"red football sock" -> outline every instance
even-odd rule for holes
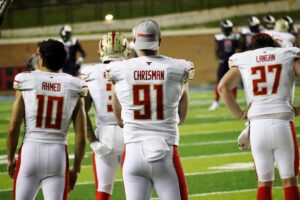
[[[214,87],[214,101],[218,102],[220,97],[218,91],[218,86],[217,83]]]
[[[258,189],[257,196],[257,200],[272,200],[272,187],[266,186],[262,186],[264,187],[259,187]]]
[[[300,200],[298,189],[298,187],[296,186],[290,186],[292,187],[288,187],[284,188],[284,192],[285,200]]]
[[[112,196],[110,194],[103,192],[96,192],[96,200],[110,200],[110,196]]]

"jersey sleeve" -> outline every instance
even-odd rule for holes
[[[82,96],[84,96],[82,97],[87,96],[88,91],[88,87],[86,82],[84,80],[80,80],[80,86],[81,88],[79,93],[81,97]]]
[[[229,68],[238,67],[239,63],[239,58],[238,60],[239,55],[238,57],[239,54],[237,53],[235,54],[234,54],[229,58],[228,63]]]
[[[84,67],[83,68],[81,71],[80,75],[80,79],[85,80],[83,81],[89,82],[95,80],[96,80],[97,76],[97,72],[96,74],[95,72],[97,68],[98,67],[94,64],[91,64],[93,65],[89,65]]]
[[[291,50],[293,55],[295,59],[300,59],[300,48],[296,47],[292,47]]]
[[[13,83],[13,87],[15,90],[19,90],[21,91],[26,90],[30,90],[34,88],[34,82],[31,77],[32,77],[30,72],[23,72],[21,73],[20,73],[16,75]]]
[[[105,72],[105,76],[108,81],[111,82],[115,83],[121,80],[122,80],[122,75],[124,68],[125,70],[125,64],[124,66],[125,61],[114,61],[116,62],[112,62],[106,65]]]
[[[185,67],[183,79],[184,82],[191,80],[193,80],[195,71],[194,66],[194,64],[193,63],[189,61],[185,61]]]

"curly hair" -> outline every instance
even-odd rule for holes
[[[257,33],[251,38],[251,42],[249,46],[249,49],[253,50],[255,49],[267,47],[280,47],[280,46],[272,37],[272,36],[266,33]]]
[[[42,41],[40,44],[40,50],[39,48],[40,55],[43,60],[45,66],[52,71],[58,71],[62,68],[65,63],[67,55],[67,54],[64,44],[56,40],[50,39],[46,40],[48,41]]]

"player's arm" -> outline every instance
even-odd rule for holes
[[[86,57],[86,53],[81,44],[78,39],[77,41],[78,50],[80,53],[82,58],[85,58]]]
[[[218,85],[218,91],[225,104],[236,117],[240,119],[245,119],[246,117],[246,112],[243,112],[239,105],[237,103],[231,91],[234,88],[240,83],[241,79],[241,75],[238,68],[236,67],[232,67],[223,77]]]
[[[85,152],[86,140],[85,141],[86,133],[86,127],[87,129],[86,120],[86,116],[83,97],[81,97],[78,102],[74,110],[73,115],[73,123],[75,131],[75,156],[73,164],[73,168],[70,172],[70,187],[71,191],[74,187],[77,179],[77,174],[80,172],[81,168],[81,163],[84,157]]]
[[[121,117],[121,111],[122,109],[118,99],[115,92],[114,83],[112,86],[112,105],[114,114],[117,122],[119,126],[123,128],[124,124],[123,125],[123,121]]]
[[[89,92],[88,92],[87,96],[84,98],[85,102],[86,119],[87,123],[87,137],[90,143],[97,141],[97,139],[95,135],[91,120],[88,114],[89,111],[92,105],[92,101],[93,102]]]
[[[7,139],[7,147],[8,171],[9,175],[13,178],[14,176],[16,163],[15,158],[15,154],[18,142],[19,135],[22,122],[25,110],[25,108],[22,93],[21,91],[16,91],[16,98],[14,102],[12,110],[12,114],[9,125]]]
[[[189,104],[189,94],[188,90],[189,86],[187,81],[184,85],[184,90],[181,98],[179,102],[178,110],[179,118],[180,122],[179,120],[179,125],[183,124],[186,118],[188,110]]]

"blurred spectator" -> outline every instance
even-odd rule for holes
[[[85,58],[86,54],[80,43],[78,39],[72,37],[72,28],[68,25],[64,25],[60,30],[60,35],[61,39],[60,41],[64,43],[64,44],[67,49],[68,54],[66,62],[62,69],[63,72],[70,74],[74,76],[77,76],[81,65]],[[81,54],[78,57],[77,53]]]
[[[27,66],[29,71],[33,71],[37,69],[39,64],[39,57],[40,55],[39,50],[41,43],[42,42],[38,42],[37,45],[36,49],[28,60],[27,59],[26,66]]]
[[[275,25],[275,19],[272,15],[268,14],[269,15],[264,16],[262,20],[263,21],[262,26],[263,24],[263,29],[266,30],[273,30]]]
[[[243,28],[241,31],[240,44],[240,48],[242,52],[248,50],[249,44],[250,46],[251,39],[255,34],[260,32],[260,21],[257,17],[253,16],[251,16],[247,21],[248,27]]]
[[[217,83],[216,81],[214,100],[212,104],[209,108],[209,110],[215,110],[219,108],[219,94],[217,91],[217,85],[226,72],[229,70],[228,65],[228,60],[230,56],[234,54],[237,50],[239,45],[239,35],[234,33],[233,32],[233,24],[230,20],[226,19],[222,21],[221,21],[220,25],[221,29],[221,33],[215,35],[215,50],[216,58],[218,59],[219,63],[218,69],[217,72]],[[237,90],[236,87],[234,90],[233,88],[233,93],[236,97]]]

